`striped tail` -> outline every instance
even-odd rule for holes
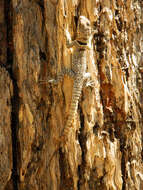
[[[70,107],[68,119],[66,123],[66,125],[64,129],[64,135],[68,134],[68,132],[70,129],[72,125],[72,122],[75,117],[76,112],[77,112],[79,100],[81,93],[83,84],[83,80],[81,79],[77,80],[77,81],[75,80],[73,88],[72,99]]]

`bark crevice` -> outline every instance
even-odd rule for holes
[[[17,160],[18,149],[17,146],[17,129],[19,121],[18,117],[19,107],[19,103],[20,101],[18,93],[19,92],[18,89],[17,83],[14,77],[12,68],[13,62],[13,46],[14,48],[13,39],[13,16],[12,1],[10,0],[5,0],[5,10],[4,8],[5,14],[5,18],[7,29],[7,60],[6,67],[5,67],[8,72],[10,77],[12,81],[13,87],[13,97],[11,97],[11,121],[12,139],[12,158],[13,164],[12,173],[11,177],[13,182],[13,188],[14,190],[18,190],[18,178],[17,167],[18,169]]]

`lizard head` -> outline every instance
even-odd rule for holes
[[[80,16],[78,22],[77,31],[76,40],[78,40],[80,42],[84,43],[88,43],[89,39],[90,38],[92,34],[91,23],[85,16]]]

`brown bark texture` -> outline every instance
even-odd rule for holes
[[[0,7],[0,117],[0,190],[120,190],[143,190],[143,153],[142,149],[143,143],[143,23],[143,4],[142,0],[33,0],[0,0]],[[87,57],[87,72],[91,73],[91,76],[94,86],[83,87],[81,96],[79,101],[77,113],[72,123],[70,135],[65,143],[66,152],[58,145],[62,140],[61,134],[65,126],[68,116],[72,94],[73,85],[74,79],[65,76],[63,81],[54,86],[48,82],[40,83],[41,80],[55,79],[58,74],[65,68],[71,69],[72,57],[72,52],[67,48],[66,43],[65,30],[68,30],[73,40],[76,38],[76,33],[78,18],[82,15],[87,17],[90,21],[95,33],[91,41],[91,48],[88,52]]]

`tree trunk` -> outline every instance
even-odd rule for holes
[[[111,0],[104,0],[100,1],[90,0],[26,0],[22,1],[14,0],[0,0],[0,85],[1,89],[0,94],[0,176],[0,190],[104,190],[139,190],[143,189],[143,167],[142,163],[143,157],[142,149],[143,141],[143,55],[143,21],[142,8],[143,4],[141,0],[119,0],[115,1]],[[50,79],[56,79],[57,75],[65,68],[71,69],[72,59],[72,53],[66,46],[65,30],[68,30],[73,41],[76,37],[77,25],[79,16],[83,15],[89,19],[95,33],[92,39],[91,48],[88,52],[86,59],[87,61],[87,70],[91,75],[94,86],[83,86],[82,93],[79,101],[76,115],[72,123],[70,135],[64,145],[60,146],[63,140],[62,133],[65,127],[68,117],[72,94],[74,79],[65,76],[63,81],[54,86],[46,81]],[[62,146],[67,147],[65,152]]]

